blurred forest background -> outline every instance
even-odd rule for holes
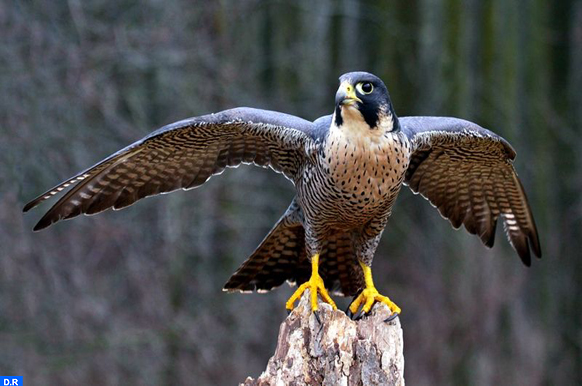
[[[225,294],[221,286],[257,245],[286,208],[295,191],[281,175],[249,166],[227,171],[197,190],[144,200],[126,210],[66,221],[36,234],[30,230],[49,205],[23,216],[20,209],[31,198],[160,126],[184,118],[238,106],[251,106],[283,111],[310,119],[332,112],[338,76],[350,70],[369,70],[386,81],[398,115],[449,115],[472,120],[506,137],[518,151],[516,166],[528,194],[540,233],[544,257],[525,269],[499,229],[495,248],[487,250],[476,237],[452,229],[427,202],[404,188],[377,253],[374,268],[377,286],[403,308],[401,319],[405,335],[406,379],[409,385],[582,385],[582,0],[489,0],[263,1],[5,0],[0,5],[0,374],[23,375],[27,385],[124,385],[233,384],[260,373],[274,349],[279,323],[285,318],[284,301],[292,293],[288,285],[268,294]]]

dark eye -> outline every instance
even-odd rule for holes
[[[374,87],[373,87],[372,83],[368,82],[360,82],[356,87],[361,94],[369,94],[373,91]]]

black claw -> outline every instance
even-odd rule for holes
[[[287,315],[290,315],[292,311],[291,309],[286,309],[287,313]]]
[[[319,312],[318,310],[314,310],[313,313],[315,317],[319,324],[322,324],[320,319]]]
[[[353,313],[351,311],[349,305],[348,307],[345,311],[345,313],[351,320],[353,316]]]
[[[388,317],[388,318],[383,321],[386,323],[391,322],[393,320],[400,315],[398,314],[400,313],[394,312],[393,314]]]
[[[353,318],[353,320],[357,321],[361,319],[364,315],[365,313],[363,312],[363,308],[361,309],[357,312]]]

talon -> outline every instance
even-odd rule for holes
[[[318,273],[318,267],[319,255],[317,254],[312,257],[312,274],[309,280],[301,285],[293,294],[286,303],[286,308],[289,312],[293,310],[295,301],[299,299],[306,290],[310,289],[310,300],[312,311],[314,312],[318,310],[318,306],[317,295],[319,294],[323,301],[331,305],[334,310],[338,309],[336,305],[329,295],[326,289],[322,278]],[[317,316],[318,320],[319,322],[319,317]]]
[[[320,325],[322,324],[321,321],[319,314],[319,311],[315,310],[314,309],[313,313],[317,321]]]
[[[348,317],[353,320],[353,314],[349,308],[350,307],[348,307],[345,312]]]
[[[393,314],[383,321],[386,323],[390,322],[395,319],[395,318],[399,316],[399,313],[395,312]]]

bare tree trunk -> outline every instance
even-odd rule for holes
[[[370,315],[358,321],[352,321],[341,311],[333,311],[329,305],[320,302],[320,324],[310,310],[308,290],[306,291],[298,306],[281,325],[275,353],[268,363],[267,368],[258,379],[247,378],[242,385],[247,386],[282,385],[292,384],[299,385],[404,385],[404,376],[403,337],[399,319],[385,323],[391,312],[383,305],[376,305]]]

